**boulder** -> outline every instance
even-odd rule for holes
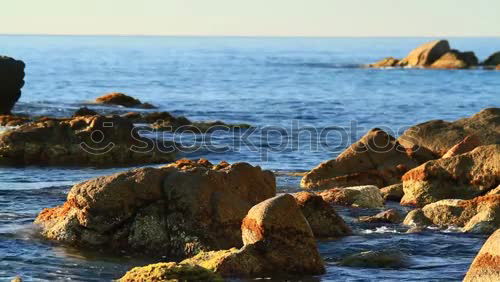
[[[403,221],[403,224],[412,227],[412,229],[408,230],[408,233],[415,233],[413,232],[413,228],[417,228],[417,229],[419,233],[422,229],[422,228],[427,226],[432,225],[432,223],[425,215],[422,210],[423,209],[414,209],[408,213]]]
[[[476,256],[471,265],[464,279],[464,282],[468,282],[479,281],[489,282],[500,281],[500,229],[497,229],[487,240],[482,247]]]
[[[21,96],[21,89],[24,84],[24,78],[25,74],[24,71],[25,65],[23,61],[18,60],[8,57],[4,56],[0,56],[0,115],[6,115],[10,114],[12,109]]]
[[[320,196],[310,192],[301,192],[293,194],[304,216],[307,220],[315,237],[318,238],[339,237],[349,235],[353,232],[351,229],[340,216],[336,213],[335,209]]]
[[[500,108],[488,108],[481,111],[471,117],[457,120],[453,122],[449,122],[441,120],[433,120],[413,126],[406,130],[398,139],[399,143],[406,148],[411,148],[415,146],[420,149],[424,148],[431,151],[439,156],[443,156],[447,151],[470,135],[474,135],[480,140],[482,145],[496,144],[500,144]]]
[[[173,262],[168,263],[160,263],[149,265],[142,267],[135,267],[129,271],[121,278],[117,281],[124,282],[128,282],[153,281],[157,282],[178,281],[223,281],[221,277],[213,272],[197,265],[180,264]]]
[[[379,189],[375,186],[371,185],[366,186],[361,186],[341,188],[335,188],[318,192],[318,196],[319,195],[327,202],[331,204],[349,206],[363,208],[380,208],[384,206],[384,199],[383,199]]]
[[[461,52],[457,50],[451,50],[446,53],[430,65],[430,68],[441,69],[463,69],[472,67],[478,65],[478,60],[473,52]]]
[[[377,62],[369,65],[369,67],[376,68],[393,67],[397,66],[400,60],[392,57],[388,57]]]
[[[450,46],[447,40],[439,40],[430,42],[424,44],[411,51],[407,57],[401,60],[397,65],[405,67],[407,66],[412,67],[425,67],[429,66],[445,54],[450,51]]]
[[[73,117],[84,116],[92,116],[97,115],[99,114],[95,111],[86,107],[80,107],[73,115]]]
[[[488,66],[496,66],[500,65],[500,51],[489,56],[483,63],[483,65]]]
[[[43,118],[5,131],[0,134],[0,163],[7,165],[67,165],[90,166],[119,166],[150,163],[159,163],[168,162],[174,159],[175,147],[172,142],[165,141],[159,142],[139,136],[130,121],[117,116],[83,116],[66,119],[59,119]]]
[[[441,157],[443,158],[447,158],[466,153],[471,151],[477,147],[482,145],[481,142],[477,136],[473,135],[469,135],[463,140],[462,141],[451,148]]]
[[[324,162],[319,165],[306,174],[301,181],[301,186],[306,189],[310,189],[319,190],[340,187],[345,187],[363,185],[374,185],[381,187],[401,182],[401,176],[408,170],[417,166],[419,162],[411,157],[401,145],[391,136],[379,129],[376,128],[371,130],[358,141],[350,146],[335,159]]]
[[[142,168],[96,178],[73,186],[68,194],[66,202],[61,206],[43,210],[34,222],[41,227],[41,233],[46,238],[77,246],[148,254],[158,256],[184,257],[193,255],[203,250],[217,250],[242,246],[240,225],[242,220],[252,206],[275,195],[276,191],[275,179],[273,173],[245,163],[237,163],[230,165],[224,162],[218,165],[213,165],[206,160],[193,161],[181,160],[160,168]]]
[[[363,216],[359,218],[360,223],[361,222],[370,223],[400,223],[403,219],[401,215],[397,210],[393,209],[389,209],[389,210],[384,211],[372,216]]]
[[[500,182],[500,144],[478,147],[467,153],[452,157],[429,161],[422,165],[407,172],[403,177],[403,186],[404,194],[400,204],[407,205],[421,206],[444,199],[470,199],[486,193],[496,187]]]
[[[117,105],[125,107],[133,107],[149,109],[155,108],[154,106],[148,103],[143,103],[139,100],[123,93],[115,92],[107,94],[106,94],[97,98],[96,97],[95,103],[100,104]]]
[[[493,232],[500,227],[500,195],[489,195],[482,196],[469,200],[449,199],[440,201],[426,205],[421,209],[414,210],[408,214],[404,221],[404,224],[414,226],[425,226],[433,224],[443,228],[454,227],[461,228],[462,232],[477,233],[484,233],[488,234]]]
[[[294,197],[288,194],[284,194],[267,200],[252,207],[244,219],[241,227],[244,246],[239,250],[233,249],[215,252],[201,253],[190,259],[183,261],[183,263],[196,264],[209,269],[224,276],[236,276],[261,277],[265,275],[288,275],[292,274],[301,275],[310,275],[321,274],[325,272],[324,264],[318,251],[313,234]]]
[[[355,267],[372,268],[391,268],[395,269],[400,268],[404,268],[409,266],[409,257],[400,251],[394,250],[381,250],[379,251],[366,251],[350,255],[342,259],[339,264],[343,266]]]
[[[380,192],[382,196],[385,201],[395,201],[399,202],[403,196],[404,194],[403,188],[403,184],[401,183],[397,183],[399,184],[394,184],[380,189]]]

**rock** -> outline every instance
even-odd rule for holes
[[[7,165],[67,165],[90,166],[119,166],[149,163],[159,163],[168,162],[174,160],[175,147],[172,142],[155,142],[151,139],[140,137],[131,122],[117,116],[85,116],[66,119],[57,119],[43,118],[0,133],[0,163]]]
[[[340,216],[336,213],[335,209],[320,196],[309,192],[301,192],[293,194],[304,216],[307,220],[315,237],[320,238],[337,237],[349,235],[353,232],[351,229]]]
[[[14,277],[11,281],[12,282],[22,282],[23,281],[21,277],[19,276]]]
[[[469,135],[463,140],[459,143],[454,146],[445,153],[442,157],[443,158],[447,158],[466,153],[471,151],[477,147],[482,145],[481,142],[477,136],[473,135]]]
[[[410,225],[425,226],[433,224],[443,228],[452,227],[459,227],[463,232],[476,233],[484,233],[488,234],[493,232],[500,227],[500,195],[490,195],[486,196],[482,196],[469,200],[448,199],[429,204],[425,206],[420,210],[418,209],[409,213],[405,219],[403,224]]]
[[[495,69],[498,70],[500,70],[500,64],[498,65],[497,65]]]
[[[488,66],[496,66],[500,65],[500,51],[489,56],[483,63],[483,65]]]
[[[125,94],[123,93],[116,92],[112,93],[106,94],[100,97],[96,98],[95,102],[99,104],[117,105],[125,107],[133,107],[149,109],[155,108],[154,106],[148,103],[143,103],[139,100]]]
[[[18,101],[21,95],[21,89],[24,84],[24,77],[25,75],[24,70],[25,66],[24,61],[16,60],[12,58],[4,56],[0,56],[0,115],[9,115],[16,102]]]
[[[311,230],[293,196],[285,194],[264,201],[252,207],[243,221],[242,227],[242,235],[244,247],[239,250],[233,249],[215,252],[201,253],[190,259],[183,261],[183,263],[198,264],[224,276],[243,276],[256,277],[256,276],[285,274],[310,275],[321,274],[325,272],[324,265],[319,253]]]
[[[418,162],[410,157],[406,152],[406,149],[399,144],[394,138],[381,130],[376,128],[371,130],[357,142],[353,144],[342,153],[335,159],[323,162],[304,176],[301,181],[301,186],[306,189],[313,189],[318,190],[339,187],[345,187],[363,185],[374,185],[381,187],[401,182],[401,176],[408,170],[417,166]]]
[[[160,282],[165,281],[223,281],[221,277],[213,272],[197,265],[180,264],[173,262],[168,263],[160,263],[149,265],[142,267],[135,267],[129,271],[121,278],[117,281],[124,282],[154,281]]]
[[[411,127],[402,134],[398,139],[401,145],[407,148],[411,148],[415,146],[420,149],[424,148],[429,150],[439,156],[443,156],[447,151],[470,135],[474,135],[480,140],[483,145],[496,144],[500,144],[500,108],[489,108],[483,110],[469,118],[465,118],[452,122],[448,122],[441,120],[434,120],[419,124]]]
[[[499,185],[494,189],[490,190],[486,195],[500,195],[500,185]]]
[[[0,115],[0,126],[11,126],[9,127],[15,126],[19,126],[23,124],[27,123],[31,121],[29,118],[25,117],[10,115]]]
[[[425,227],[431,225],[432,223],[425,215],[422,210],[423,209],[414,209],[408,213],[403,221],[403,224],[408,226],[415,227],[419,228],[420,231],[422,227]]]
[[[409,260],[407,256],[400,251],[388,250],[381,251],[367,251],[350,255],[340,261],[339,264],[345,266],[353,267],[374,268],[404,268],[409,266]]]
[[[80,107],[73,115],[73,117],[84,116],[91,116],[98,115],[98,113],[97,112],[86,107]]]
[[[397,66],[400,60],[392,57],[388,57],[388,58],[383,59],[373,64],[370,64],[369,67],[376,68],[390,67],[394,67]]]
[[[422,67],[431,66],[434,62],[445,54],[450,51],[450,46],[447,40],[438,40],[430,42],[424,44],[411,51],[408,56],[399,62],[398,66],[406,66],[415,67],[417,66]]]
[[[338,205],[350,206],[362,208],[379,208],[384,206],[384,201],[381,194],[379,189],[375,186],[371,185],[361,186],[341,188],[335,188],[318,192],[318,196],[319,195],[327,202],[331,204]]]
[[[380,192],[382,196],[385,201],[395,201],[399,202],[403,196],[404,194],[403,188],[403,184],[401,183],[397,183],[399,184],[394,184],[380,189]]]
[[[457,50],[451,50],[446,53],[429,66],[431,68],[442,69],[463,69],[472,67],[478,65],[478,60],[473,52],[460,52]]]
[[[497,229],[488,239],[484,244],[473,261],[464,279],[464,282],[483,281],[487,282],[488,281],[500,281],[500,229]]]
[[[157,256],[184,257],[193,255],[203,250],[217,250],[242,246],[241,221],[252,206],[275,195],[276,191],[275,179],[273,173],[245,163],[236,163],[232,165],[224,163],[215,166],[206,160],[193,161],[181,160],[160,168],[142,168],[96,178],[73,186],[68,194],[67,201],[61,206],[43,210],[34,222],[41,227],[43,237],[76,246],[149,254]]]
[[[400,204],[421,206],[444,199],[470,199],[483,194],[496,187],[500,181],[500,144],[493,145],[481,146],[467,153],[448,158],[433,160],[409,171],[403,177],[403,186],[404,194]]]
[[[399,223],[402,221],[402,217],[400,213],[396,210],[394,209],[390,209],[385,211],[384,211],[372,216],[363,216],[359,218],[359,221],[369,223]]]

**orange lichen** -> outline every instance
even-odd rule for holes
[[[252,218],[247,218],[247,217],[243,219],[242,224],[242,230],[245,229],[250,230],[255,236],[259,238],[263,238],[264,236],[264,230],[260,224],[258,224],[256,220]]]
[[[74,207],[74,203],[73,200],[67,200],[63,205],[52,208],[46,208],[38,215],[37,219],[42,221],[46,221],[51,220],[56,218],[60,218],[66,216],[70,210]]]
[[[496,270],[500,270],[500,256],[494,255],[487,253],[486,254],[482,254],[477,257],[474,262],[473,267],[476,268],[486,268]]]

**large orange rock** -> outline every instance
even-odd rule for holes
[[[469,199],[481,195],[494,188],[500,183],[500,144],[478,147],[470,152],[452,157],[429,161],[416,168],[409,171],[403,176],[403,186],[404,194],[400,204],[421,206],[444,199]]]
[[[469,200],[449,199],[440,201],[426,205],[421,209],[414,210],[408,214],[403,223],[411,226],[425,226],[433,224],[443,228],[454,227],[460,228],[462,232],[477,233],[484,233],[488,234],[493,232],[500,227],[500,195],[489,195],[482,196]]]
[[[345,222],[340,215],[338,215],[334,208],[320,196],[310,192],[298,192],[293,195],[303,214],[307,220],[316,238],[320,238],[337,237],[349,235],[353,232],[351,229]]]
[[[159,142],[139,136],[134,129],[134,125],[126,119],[116,116],[97,116],[84,116],[66,119],[57,119],[43,118],[0,133],[0,163],[6,165],[67,165],[90,166],[121,166],[134,164],[155,163],[162,163],[172,161],[175,156],[175,148],[171,142]],[[145,145],[149,145],[145,150]]]
[[[424,44],[411,51],[406,58],[402,59],[398,64],[400,66],[408,66],[413,67],[417,66],[424,67],[429,66],[446,53],[450,51],[450,46],[447,40],[439,40],[430,42]]]
[[[273,173],[245,163],[238,163],[231,165],[224,163],[215,166],[203,159],[197,162],[182,160],[160,168],[142,168],[96,178],[73,186],[68,194],[67,201],[61,206],[43,210],[38,216],[35,223],[41,226],[42,235],[47,238],[78,246],[145,253],[161,256],[189,256],[203,250],[216,250],[242,246],[240,225],[251,206],[276,195],[275,179]]]
[[[481,111],[471,117],[457,120],[453,122],[449,122],[441,120],[433,120],[413,126],[406,130],[398,139],[401,145],[408,148],[416,147],[420,149],[427,149],[442,157],[447,151],[470,135],[474,135],[480,140],[483,145],[494,144],[500,144],[500,108],[488,108]]]
[[[491,282],[500,281],[500,229],[497,229],[488,239],[484,244],[478,253],[471,265],[464,279],[464,282]]]
[[[372,129],[358,141],[348,148],[335,159],[324,162],[313,169],[304,176],[301,181],[301,186],[306,189],[311,189],[318,190],[339,187],[344,187],[364,185],[373,185],[381,187],[401,182],[401,176],[407,171],[417,166],[419,162],[415,159],[391,136],[379,129]]]
[[[181,263],[200,265],[224,276],[243,276],[258,277],[284,274],[288,275],[293,274],[306,275],[322,274],[325,270],[323,261],[318,251],[314,237],[307,221],[303,215],[293,196],[285,194],[267,200],[252,207],[243,221],[242,232],[244,247],[239,250],[233,249],[215,252],[201,253],[194,257],[186,260]]]

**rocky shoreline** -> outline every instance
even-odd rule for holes
[[[134,152],[129,148],[149,142],[135,132],[136,124],[147,124],[150,129],[170,131],[199,128],[200,133],[210,131],[213,126],[223,126],[233,129],[246,127],[221,123],[199,123],[164,112],[133,112],[120,115],[102,115],[89,108],[80,108],[71,118],[29,117],[10,115],[22,85],[18,73],[16,88],[7,97],[12,103],[0,118],[0,125],[11,127],[0,134],[0,164],[7,166],[27,165],[66,166],[116,166],[160,163],[164,166],[138,168],[88,180],[72,186],[63,205],[42,209],[34,222],[43,238],[79,249],[91,249],[123,255],[156,257],[159,263],[135,268],[124,274],[120,281],[166,281],[170,279],[187,280],[220,281],[226,278],[255,278],[277,276],[291,278],[319,275],[325,273],[325,262],[317,247],[317,241],[354,235],[353,228],[336,210],[340,207],[375,209],[378,213],[357,217],[358,222],[385,225],[401,225],[411,234],[428,228],[452,229],[458,232],[491,235],[468,270],[465,281],[500,280],[500,108],[487,108],[470,117],[451,122],[433,120],[410,127],[397,138],[378,128],[373,128],[334,159],[325,161],[303,175],[300,185],[305,191],[294,193],[277,193],[275,173],[244,162],[214,164],[207,160],[178,160],[174,152],[158,147],[147,152]],[[467,68],[479,64],[473,54],[450,50],[448,43],[440,41],[423,46],[401,61],[392,59],[373,67],[383,67],[387,64],[400,67]],[[399,268],[409,264],[405,255],[397,252],[379,252],[372,251],[349,255],[338,263],[352,267]],[[113,93],[99,98],[94,102],[116,107],[151,109],[155,107],[121,93]],[[95,143],[93,134],[97,130],[104,136],[99,142],[114,145],[104,153],[82,150],[82,144]],[[387,200],[412,209],[407,214],[387,207]],[[495,62],[496,55],[484,63]]]

